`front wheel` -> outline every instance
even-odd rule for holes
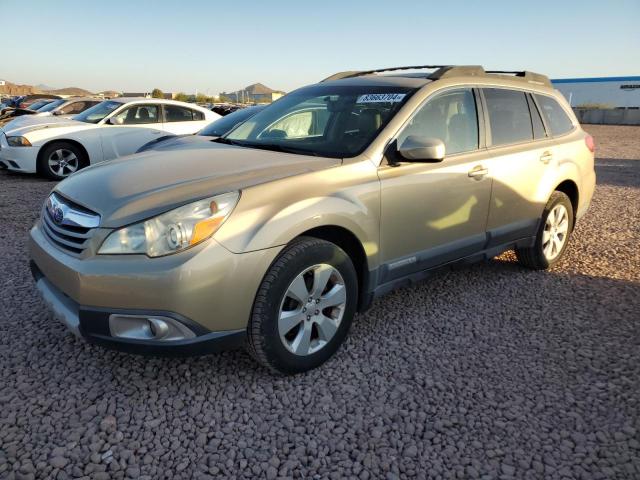
[[[299,373],[318,367],[334,354],[345,339],[356,310],[358,292],[356,271],[348,255],[335,244],[315,238],[302,237],[285,248],[269,269],[257,293],[248,327],[248,349],[256,360],[273,371],[286,374]]]
[[[568,196],[564,192],[555,191],[550,197],[544,210],[536,237],[535,244],[531,247],[516,249],[516,254],[520,263],[532,269],[546,269],[558,262],[565,251],[573,228],[574,221],[573,206]]]
[[[47,146],[40,154],[38,160],[38,171],[40,174],[55,180],[62,180],[86,165],[87,161],[85,154],[78,146],[68,142],[56,142]]]

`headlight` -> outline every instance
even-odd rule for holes
[[[223,194],[186,205],[145,221],[112,232],[105,240],[99,250],[98,254],[145,254],[151,257],[157,257],[178,252],[195,245],[212,236],[227,218],[237,203],[240,195],[237,191]]]
[[[11,136],[6,138],[9,145],[14,147],[27,146],[32,146],[32,145],[28,139],[22,136]]]

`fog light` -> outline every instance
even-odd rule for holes
[[[174,341],[187,339],[196,337],[195,333],[182,323],[170,317],[158,316],[111,314],[109,317],[109,327],[111,336],[130,339],[156,341]]]

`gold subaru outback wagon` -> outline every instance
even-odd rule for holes
[[[342,73],[288,94],[218,139],[196,136],[177,145],[91,166],[54,187],[30,236],[31,265],[37,288],[56,316],[76,334],[92,342],[133,352],[195,354],[245,345],[257,361],[276,372],[295,373],[317,367],[334,354],[344,340],[356,312],[365,310],[375,297],[455,263],[487,259],[513,248],[523,266],[546,270],[562,257],[576,222],[587,210],[595,187],[594,140],[581,129],[569,106],[545,76],[528,72],[491,72],[475,66],[425,66]]]

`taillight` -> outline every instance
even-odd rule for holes
[[[591,135],[587,135],[585,138],[585,143],[590,152],[594,153],[595,151],[595,142],[592,136]]]

